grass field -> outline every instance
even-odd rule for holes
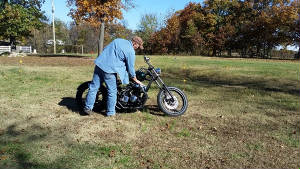
[[[300,61],[287,61],[243,59],[233,59],[198,57],[150,56],[152,64],[162,69],[162,77],[168,86],[175,86],[184,90],[188,97],[189,105],[187,112],[181,117],[166,117],[159,111],[156,102],[157,88],[153,86],[146,108],[142,112],[128,113],[119,113],[115,119],[107,118],[101,114],[94,114],[90,116],[81,116],[75,102],[76,89],[79,84],[92,78],[93,66],[93,59],[84,58],[52,57],[32,57],[16,58],[0,57],[0,168],[28,168],[49,169],[58,168],[62,169],[115,168],[300,168],[299,144],[300,120],[299,102],[300,96]],[[142,56],[137,56],[137,67],[146,66],[143,62]]]

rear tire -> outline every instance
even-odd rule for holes
[[[168,87],[168,89],[173,96],[174,100],[173,101],[167,91],[161,89],[157,96],[157,100],[159,109],[167,115],[170,116],[179,116],[185,113],[187,109],[188,105],[188,102],[187,97],[184,93],[184,92],[179,89],[175,87]]]
[[[82,110],[83,110],[85,106],[85,101],[87,93],[89,89],[89,83],[92,81],[89,81],[82,83],[77,89],[76,97],[76,101],[81,111]],[[106,106],[103,104],[105,101],[105,99],[103,99],[106,95],[106,87],[103,85],[101,85],[100,89],[97,93],[95,102],[94,107],[101,105],[102,106]]]

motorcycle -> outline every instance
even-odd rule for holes
[[[117,96],[116,111],[124,111],[143,109],[146,102],[148,98],[148,92],[150,88],[152,83],[155,82],[159,88],[159,92],[157,96],[157,103],[160,110],[169,116],[179,116],[185,113],[188,106],[188,102],[187,97],[183,91],[175,87],[170,87],[166,86],[160,76],[162,70],[151,65],[149,57],[144,56],[144,60],[148,67],[149,68],[141,68],[136,71],[136,77],[140,82],[147,81],[149,82],[146,86],[142,86],[132,81],[130,81],[128,85],[121,85],[120,79],[117,82],[117,90],[118,88]],[[88,81],[81,84],[77,89],[76,97],[76,101],[80,108],[83,109],[85,104],[85,98],[89,88],[89,83],[92,81]],[[95,102],[94,109],[98,106],[106,107],[107,95],[107,90],[104,82],[99,89],[97,93]]]

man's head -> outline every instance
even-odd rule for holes
[[[134,49],[139,49],[137,48],[144,49],[143,46],[143,41],[140,37],[136,36],[135,35],[132,39],[132,41]]]

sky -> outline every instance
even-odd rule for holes
[[[136,30],[140,21],[141,16],[145,15],[146,14],[156,14],[157,16],[162,18],[168,14],[168,12],[175,10],[175,11],[183,9],[189,2],[203,2],[203,0],[134,0],[135,6],[135,8],[131,9],[128,11],[123,13],[123,17],[125,21],[127,28],[134,30]],[[70,10],[67,6],[67,0],[54,0],[55,8],[55,18],[57,18],[65,22],[71,22],[72,18],[68,16],[69,10]],[[52,0],[45,0],[45,2],[42,7],[42,10],[45,11],[46,16],[50,19],[52,18],[52,12],[51,14],[52,6]]]

